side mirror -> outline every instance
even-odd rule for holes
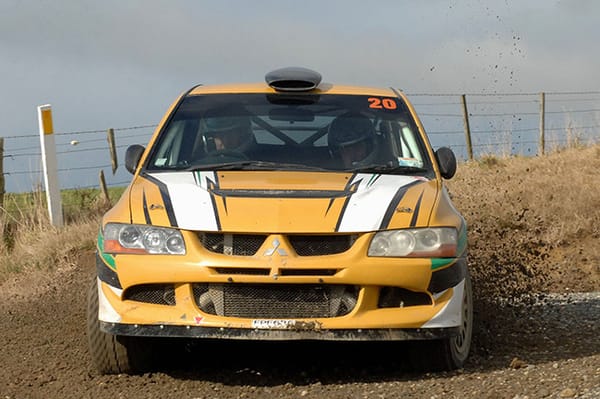
[[[136,144],[137,145],[132,145],[127,148],[125,156],[125,167],[131,174],[135,174],[138,164],[145,149],[142,145]]]
[[[439,168],[441,174],[444,179],[451,179],[455,175],[457,167],[457,163],[455,155],[451,149],[447,147],[440,147],[435,153]]]

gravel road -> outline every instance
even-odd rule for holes
[[[222,342],[179,345],[166,355],[164,366],[159,370],[141,375],[100,376],[93,369],[87,351],[85,332],[85,291],[94,271],[93,254],[87,253],[72,265],[49,273],[24,273],[2,284],[0,291],[0,345],[3,371],[0,375],[0,399],[31,398],[319,398],[600,398],[600,292],[536,294],[515,299],[500,298],[476,299],[474,349],[465,368],[454,372],[432,373],[417,373],[403,367],[403,344],[262,343]]]

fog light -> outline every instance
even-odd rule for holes
[[[440,238],[438,234],[435,230],[431,229],[425,229],[417,232],[418,239],[421,244],[420,250],[425,251],[432,251],[438,249],[441,244]]]
[[[180,254],[178,253],[183,253],[185,250],[185,245],[182,237],[181,236],[173,235],[168,238],[166,244],[167,250],[171,253]]]
[[[158,252],[163,246],[166,239],[166,235],[162,230],[154,229],[150,229],[144,234],[143,239],[144,245],[148,250],[150,252]]]
[[[398,256],[404,256],[408,254],[414,250],[416,241],[414,235],[408,232],[404,231],[398,231],[392,234],[391,238],[393,241],[393,245],[395,249],[393,255]]]
[[[131,247],[140,246],[139,240],[141,235],[140,230],[135,226],[127,226],[120,229],[119,240],[120,244],[126,247]]]
[[[372,241],[368,253],[369,256],[385,256],[388,252],[390,247],[390,243],[386,236],[382,235],[377,235]]]

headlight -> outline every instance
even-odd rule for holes
[[[368,252],[368,256],[377,257],[452,257],[456,256],[457,244],[457,232],[455,228],[425,228],[423,229],[408,229],[385,231],[376,233],[371,242]]]
[[[154,254],[173,254],[182,255],[186,253],[185,243],[179,230],[145,225],[108,223],[104,228],[104,235],[103,249],[105,253]]]

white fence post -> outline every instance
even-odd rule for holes
[[[545,94],[543,91],[540,95],[540,110],[539,133],[539,148],[538,153],[543,156],[545,153]]]
[[[59,184],[58,179],[57,162],[55,140],[53,132],[52,113],[50,104],[38,106],[38,117],[44,180],[50,221],[52,225],[59,227],[63,226],[63,218]]]

